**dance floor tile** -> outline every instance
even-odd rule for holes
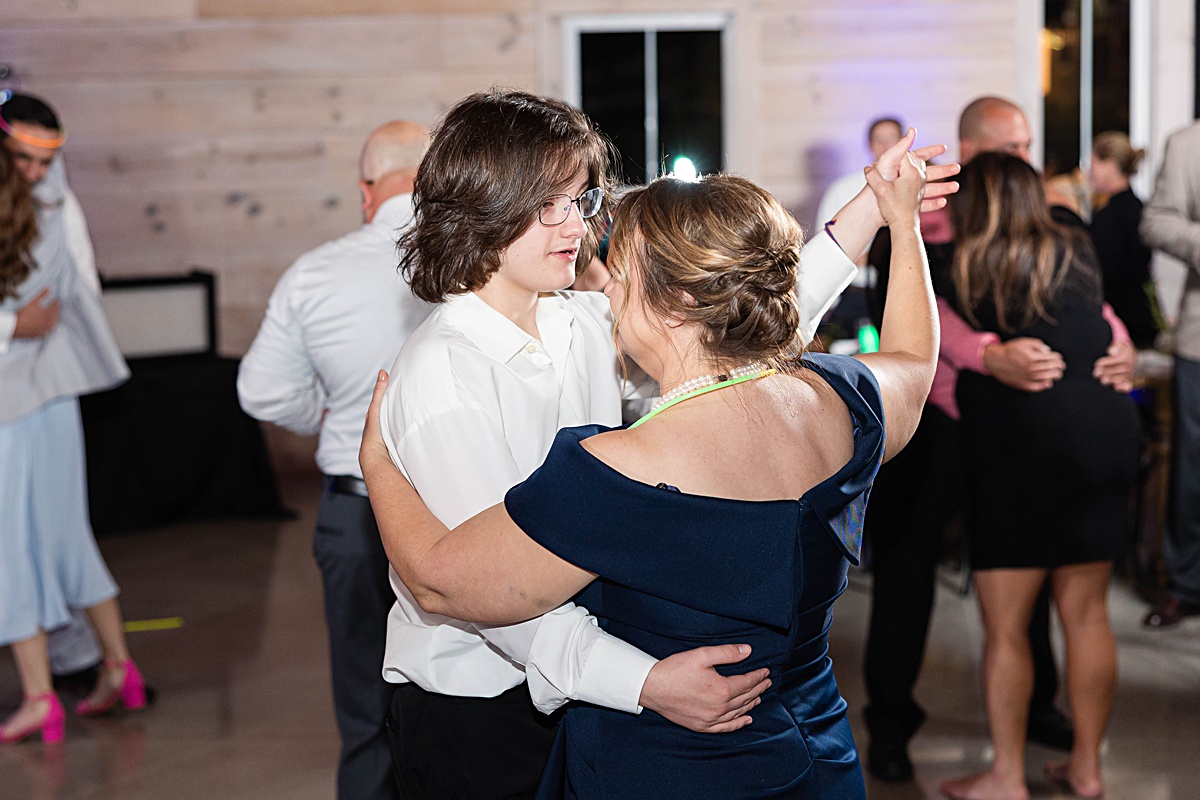
[[[69,719],[65,746],[48,748],[36,741],[0,748],[0,800],[323,800],[333,799],[338,740],[333,720],[319,575],[311,557],[311,534],[316,508],[316,479],[285,483],[285,499],[300,515],[293,521],[240,521],[182,525],[102,539],[101,547],[122,590],[121,601],[127,620],[182,617],[181,628],[129,634],[131,648],[160,699],[147,711],[98,719]],[[1169,631],[1147,631],[1139,625],[1145,606],[1121,585],[1111,591],[1113,621],[1120,652],[1120,679],[1105,755],[1107,800],[1191,800],[1200,796],[1194,764],[1200,749],[1200,618]],[[950,574],[939,589],[924,671],[916,693],[930,717],[911,745],[917,780],[897,787],[867,779],[870,800],[920,800],[937,797],[939,781],[984,766],[988,754],[978,663],[982,638],[974,599],[957,594]],[[865,749],[861,660],[869,606],[869,577],[856,574],[837,608],[830,648],[860,746]],[[1034,798],[1068,797],[1039,776],[1043,762],[1059,755],[1038,745],[1028,747],[1028,773]],[[21,692],[10,657],[0,657],[0,715],[18,704]]]

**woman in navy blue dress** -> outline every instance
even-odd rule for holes
[[[717,175],[693,183],[664,178],[626,197],[615,214],[609,263],[614,277],[608,285],[620,346],[664,387],[659,406],[632,427],[586,426],[561,430],[544,465],[497,504],[448,533],[394,468],[378,434],[378,406],[386,378],[380,375],[360,457],[389,558],[423,609],[488,624],[530,619],[572,597],[587,604],[605,628],[659,658],[706,643],[749,642],[751,663],[770,670],[771,688],[730,715],[738,729],[720,736],[689,731],[648,710],[637,716],[584,705],[569,708],[539,789],[541,797],[862,798],[865,790],[857,753],[826,647],[833,603],[845,588],[847,566],[857,562],[863,517],[874,472],[910,438],[930,386],[937,349],[936,314],[916,218],[923,185],[923,163],[910,157],[895,184],[868,173],[895,245],[881,353],[859,359],[800,355],[795,294],[802,234],[796,223],[770,194],[745,179]]]

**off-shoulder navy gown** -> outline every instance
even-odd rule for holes
[[[720,670],[732,675],[768,666],[772,682],[749,726],[731,734],[694,733],[648,710],[637,716],[583,704],[568,709],[541,783],[539,798],[817,798],[837,800],[865,797],[860,763],[826,648],[834,603],[845,587],[848,563],[857,563],[867,497],[884,449],[883,413],[878,385],[865,365],[843,356],[807,356],[804,363],[832,386],[851,411],[856,449],[848,464],[796,500],[752,502],[691,495],[634,481],[599,461],[582,447],[582,440],[608,429],[596,425],[561,430],[543,466],[505,497],[509,515],[528,535],[562,558],[601,576],[576,598],[599,618],[605,630],[660,658],[696,647],[725,643],[750,643],[754,651],[747,661]]]

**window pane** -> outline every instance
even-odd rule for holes
[[[1093,122],[1093,134],[1109,131],[1129,132],[1130,74],[1130,3],[1126,0],[1096,0],[1095,7],[1094,107]]]
[[[1079,140],[1080,96],[1080,61],[1081,21],[1079,0],[1046,0],[1045,14],[1049,55],[1049,83],[1045,101],[1045,170],[1047,176],[1070,171],[1080,163]]]
[[[639,184],[646,182],[645,157],[645,34],[641,31],[610,33],[583,33],[580,38],[581,76],[581,104],[583,109],[612,141],[620,154],[619,169],[626,182]]]
[[[670,171],[675,158],[685,156],[692,160],[700,173],[720,172],[724,166],[722,131],[721,36],[720,31],[673,31],[657,33],[659,127],[660,155],[666,171]]]
[[[1045,102],[1045,137],[1046,171],[1048,175],[1071,170],[1081,159],[1079,140],[1080,103],[1079,98],[1081,34],[1081,0],[1046,0],[1047,44],[1049,48],[1049,84]],[[1092,134],[1114,130],[1129,132],[1130,76],[1130,0],[1093,0]]]

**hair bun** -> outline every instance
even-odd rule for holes
[[[798,224],[769,193],[749,180],[731,175],[713,174],[691,183],[665,177],[627,195],[617,210],[612,228],[610,254],[616,263],[630,264],[639,272],[646,305],[663,318],[682,319],[699,327],[701,344],[715,360],[741,362],[795,355],[798,350],[799,313],[795,292],[803,234]]]
[[[798,242],[762,249],[759,259],[749,259],[734,270],[738,285],[733,302],[729,304],[727,318],[722,326],[725,339],[742,340],[745,348],[764,352],[778,351],[787,347],[795,337],[800,320],[794,293],[799,263],[800,248]]]

